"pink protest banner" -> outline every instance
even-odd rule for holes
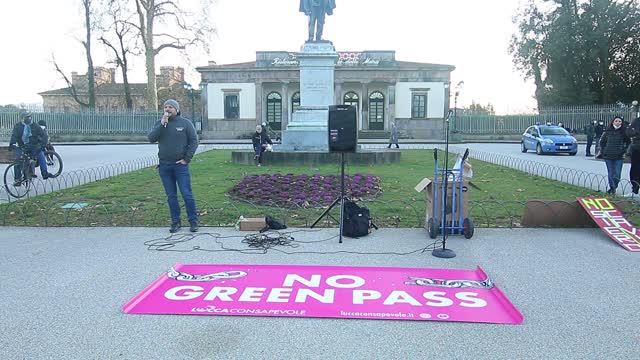
[[[409,268],[355,267],[296,266],[282,265],[190,265],[176,264],[168,273],[164,274],[121,308],[128,314],[169,314],[259,316],[311,317],[475,322],[510,324],[521,324],[524,318],[520,313],[479,267],[475,271],[463,270]]]
[[[628,251],[635,252],[640,252],[640,237],[636,228],[626,219],[621,211],[606,198],[581,197],[577,197],[577,200],[599,227],[613,240]]]

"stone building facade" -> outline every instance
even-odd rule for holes
[[[124,87],[123,83],[116,83],[116,68],[94,67],[96,112],[127,112]],[[160,74],[156,75],[156,79],[158,91],[159,108],[166,99],[173,98],[180,102],[182,113],[187,116],[191,116],[191,96],[185,88],[184,69],[180,67],[164,66],[160,68]],[[39,93],[43,100],[43,107],[45,112],[69,113],[80,112],[81,107],[71,94],[71,86]],[[161,109],[147,109],[146,98],[147,83],[129,83],[133,105],[133,111],[140,112],[155,112]],[[88,79],[86,74],[81,75],[73,71],[71,79],[72,84],[82,102],[88,103]],[[195,113],[201,113],[200,93],[198,89],[193,91]]]
[[[335,104],[350,104],[356,106],[358,113],[358,128],[361,135],[380,134],[385,137],[393,121],[404,136],[420,138],[441,138],[444,118],[449,108],[450,76],[455,67],[446,65],[399,61],[395,60],[395,51],[363,51],[359,52],[340,52],[335,71]],[[201,75],[202,98],[204,111],[203,118],[207,120],[202,133],[209,138],[228,138],[243,137],[253,132],[256,123],[267,122],[273,131],[284,130],[300,103],[299,67],[296,53],[277,51],[273,52],[257,52],[255,62],[219,65],[212,62],[207,66],[196,68]]]

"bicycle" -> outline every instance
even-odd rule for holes
[[[51,144],[48,144],[43,151],[45,156],[49,173],[51,173],[53,178],[58,177],[61,173],[63,169],[63,162],[61,156],[56,152]],[[36,167],[40,164],[36,163]]]
[[[34,171],[39,165],[38,159],[32,155],[30,149],[23,147],[21,156],[8,166],[5,170],[3,179],[5,188],[10,195],[15,198],[22,198],[28,194],[33,181],[37,176]],[[52,174],[51,178],[55,178],[61,174],[63,167],[62,157],[54,151],[46,150],[44,152],[48,167],[48,171]]]

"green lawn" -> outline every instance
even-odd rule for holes
[[[169,218],[163,189],[155,169],[149,168],[131,173],[23,201],[2,205],[0,209],[5,225],[133,226],[148,225],[168,225]],[[241,214],[245,217],[270,215],[292,226],[309,226],[325,209],[291,209],[260,207],[230,199],[224,194],[246,175],[279,173],[339,175],[339,165],[326,165],[315,168],[296,166],[269,166],[257,167],[230,163],[231,152],[227,150],[216,150],[197,155],[191,166],[193,190],[198,204],[201,224],[207,226],[226,226],[234,224]],[[496,165],[470,160],[474,170],[473,183],[482,190],[470,189],[468,193],[471,204],[471,216],[478,226],[510,226],[519,221],[526,201],[532,199],[575,200],[575,196],[584,196],[596,194],[589,190],[527,174]],[[425,177],[433,177],[434,166],[432,150],[404,150],[400,164],[372,166],[351,166],[347,164],[346,173],[351,174],[360,173],[373,174],[381,178],[383,193],[376,200],[367,202],[376,223],[380,226],[419,227],[423,225],[425,208],[424,193],[417,193],[413,188]],[[87,207],[80,209],[60,209],[66,203],[88,203]],[[337,207],[333,213],[338,217]],[[321,226],[332,226],[328,223]]]

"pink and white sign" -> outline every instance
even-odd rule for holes
[[[168,273],[164,274],[121,308],[128,314],[182,314],[205,315],[312,317],[476,322],[510,324],[521,324],[524,318],[521,314],[479,267],[475,271],[463,270],[409,268],[355,267],[296,266],[282,265],[190,265],[176,264]]]
[[[640,252],[640,235],[637,228],[626,219],[621,211],[607,198],[595,198],[577,197],[577,200],[599,227],[613,240],[628,251],[633,252]]]

